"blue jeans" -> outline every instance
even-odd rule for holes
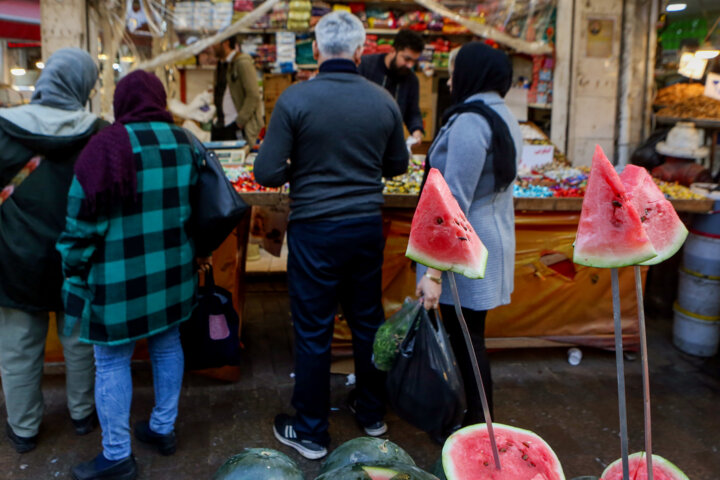
[[[103,455],[109,460],[118,460],[126,458],[131,454],[131,440],[129,422],[132,393],[132,383],[130,363],[135,346],[135,342],[112,346],[94,345],[96,371],[95,392],[96,406],[102,430]],[[184,361],[178,326],[148,338],[148,344],[153,372],[155,403],[150,419],[150,429],[159,434],[167,434],[173,431],[178,409],[178,403],[182,384]]]

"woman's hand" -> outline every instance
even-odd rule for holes
[[[424,307],[428,310],[435,308],[438,308],[439,299],[442,292],[441,277],[442,272],[435,269],[429,268],[426,273],[417,284],[416,292],[416,296],[424,298]]]
[[[212,256],[208,256],[206,257],[196,257],[196,259],[197,269],[203,271],[208,271],[209,269],[212,265]]]

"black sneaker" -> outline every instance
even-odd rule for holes
[[[160,453],[167,456],[176,453],[176,437],[174,431],[168,434],[158,434],[151,429],[149,425],[149,421],[142,421],[135,424],[134,433],[136,438],[140,441],[148,444],[155,445]]]
[[[16,435],[9,423],[6,422],[6,433],[8,438],[10,442],[18,453],[26,453],[35,449],[37,445],[37,440],[38,436],[36,435],[32,437],[23,437]]]
[[[79,420],[71,419],[74,427],[75,434],[79,436],[87,435],[93,431],[98,425],[98,420],[97,413],[94,409],[93,412],[87,416]]]
[[[296,450],[304,457],[311,460],[319,459],[327,455],[327,449],[321,445],[309,440],[299,438],[293,426],[293,418],[285,414],[280,414],[275,417],[273,431],[276,438],[279,442]]]
[[[368,436],[377,437],[387,433],[388,429],[387,423],[381,420],[368,425],[360,424],[364,431]],[[351,391],[347,404],[348,408],[351,412],[357,419],[356,407],[356,401]]]
[[[133,454],[125,459],[114,462],[110,462],[106,460],[99,462],[94,459],[76,466],[72,469],[71,473],[73,480],[135,480],[138,476],[138,470]],[[98,466],[100,463],[105,464],[102,466]]]

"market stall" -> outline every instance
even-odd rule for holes
[[[578,224],[588,168],[572,168],[567,160],[535,126],[524,123],[525,147],[553,147],[545,163],[529,164],[537,161],[535,148],[525,150],[519,177],[515,185],[516,237],[515,286],[511,304],[492,311],[487,320],[488,345],[492,348],[530,347],[573,344],[608,348],[612,348],[613,334],[609,270],[572,264],[572,247]],[[386,182],[384,216],[386,224],[386,243],[383,273],[383,301],[386,313],[390,314],[399,307],[405,297],[415,295],[415,274],[411,262],[405,255],[412,217],[417,201],[424,157],[415,155],[407,173]],[[254,183],[251,165],[235,165],[226,167],[228,175],[244,199],[251,205],[267,207],[287,207],[289,199],[287,186],[281,189],[267,189]],[[625,346],[632,349],[637,346],[637,325],[633,320],[637,308],[632,269],[621,269],[620,278]],[[677,211],[687,213],[704,213],[711,210],[713,202],[681,186],[658,181],[658,185],[671,200]],[[348,345],[347,331],[341,327],[336,334],[335,345],[341,350]]]

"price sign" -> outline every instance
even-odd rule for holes
[[[554,145],[524,145],[519,167],[524,167],[530,169],[547,164],[552,162],[554,157]]]
[[[713,73],[709,73],[707,77],[705,88],[704,95],[717,100],[720,100],[720,74]]]

